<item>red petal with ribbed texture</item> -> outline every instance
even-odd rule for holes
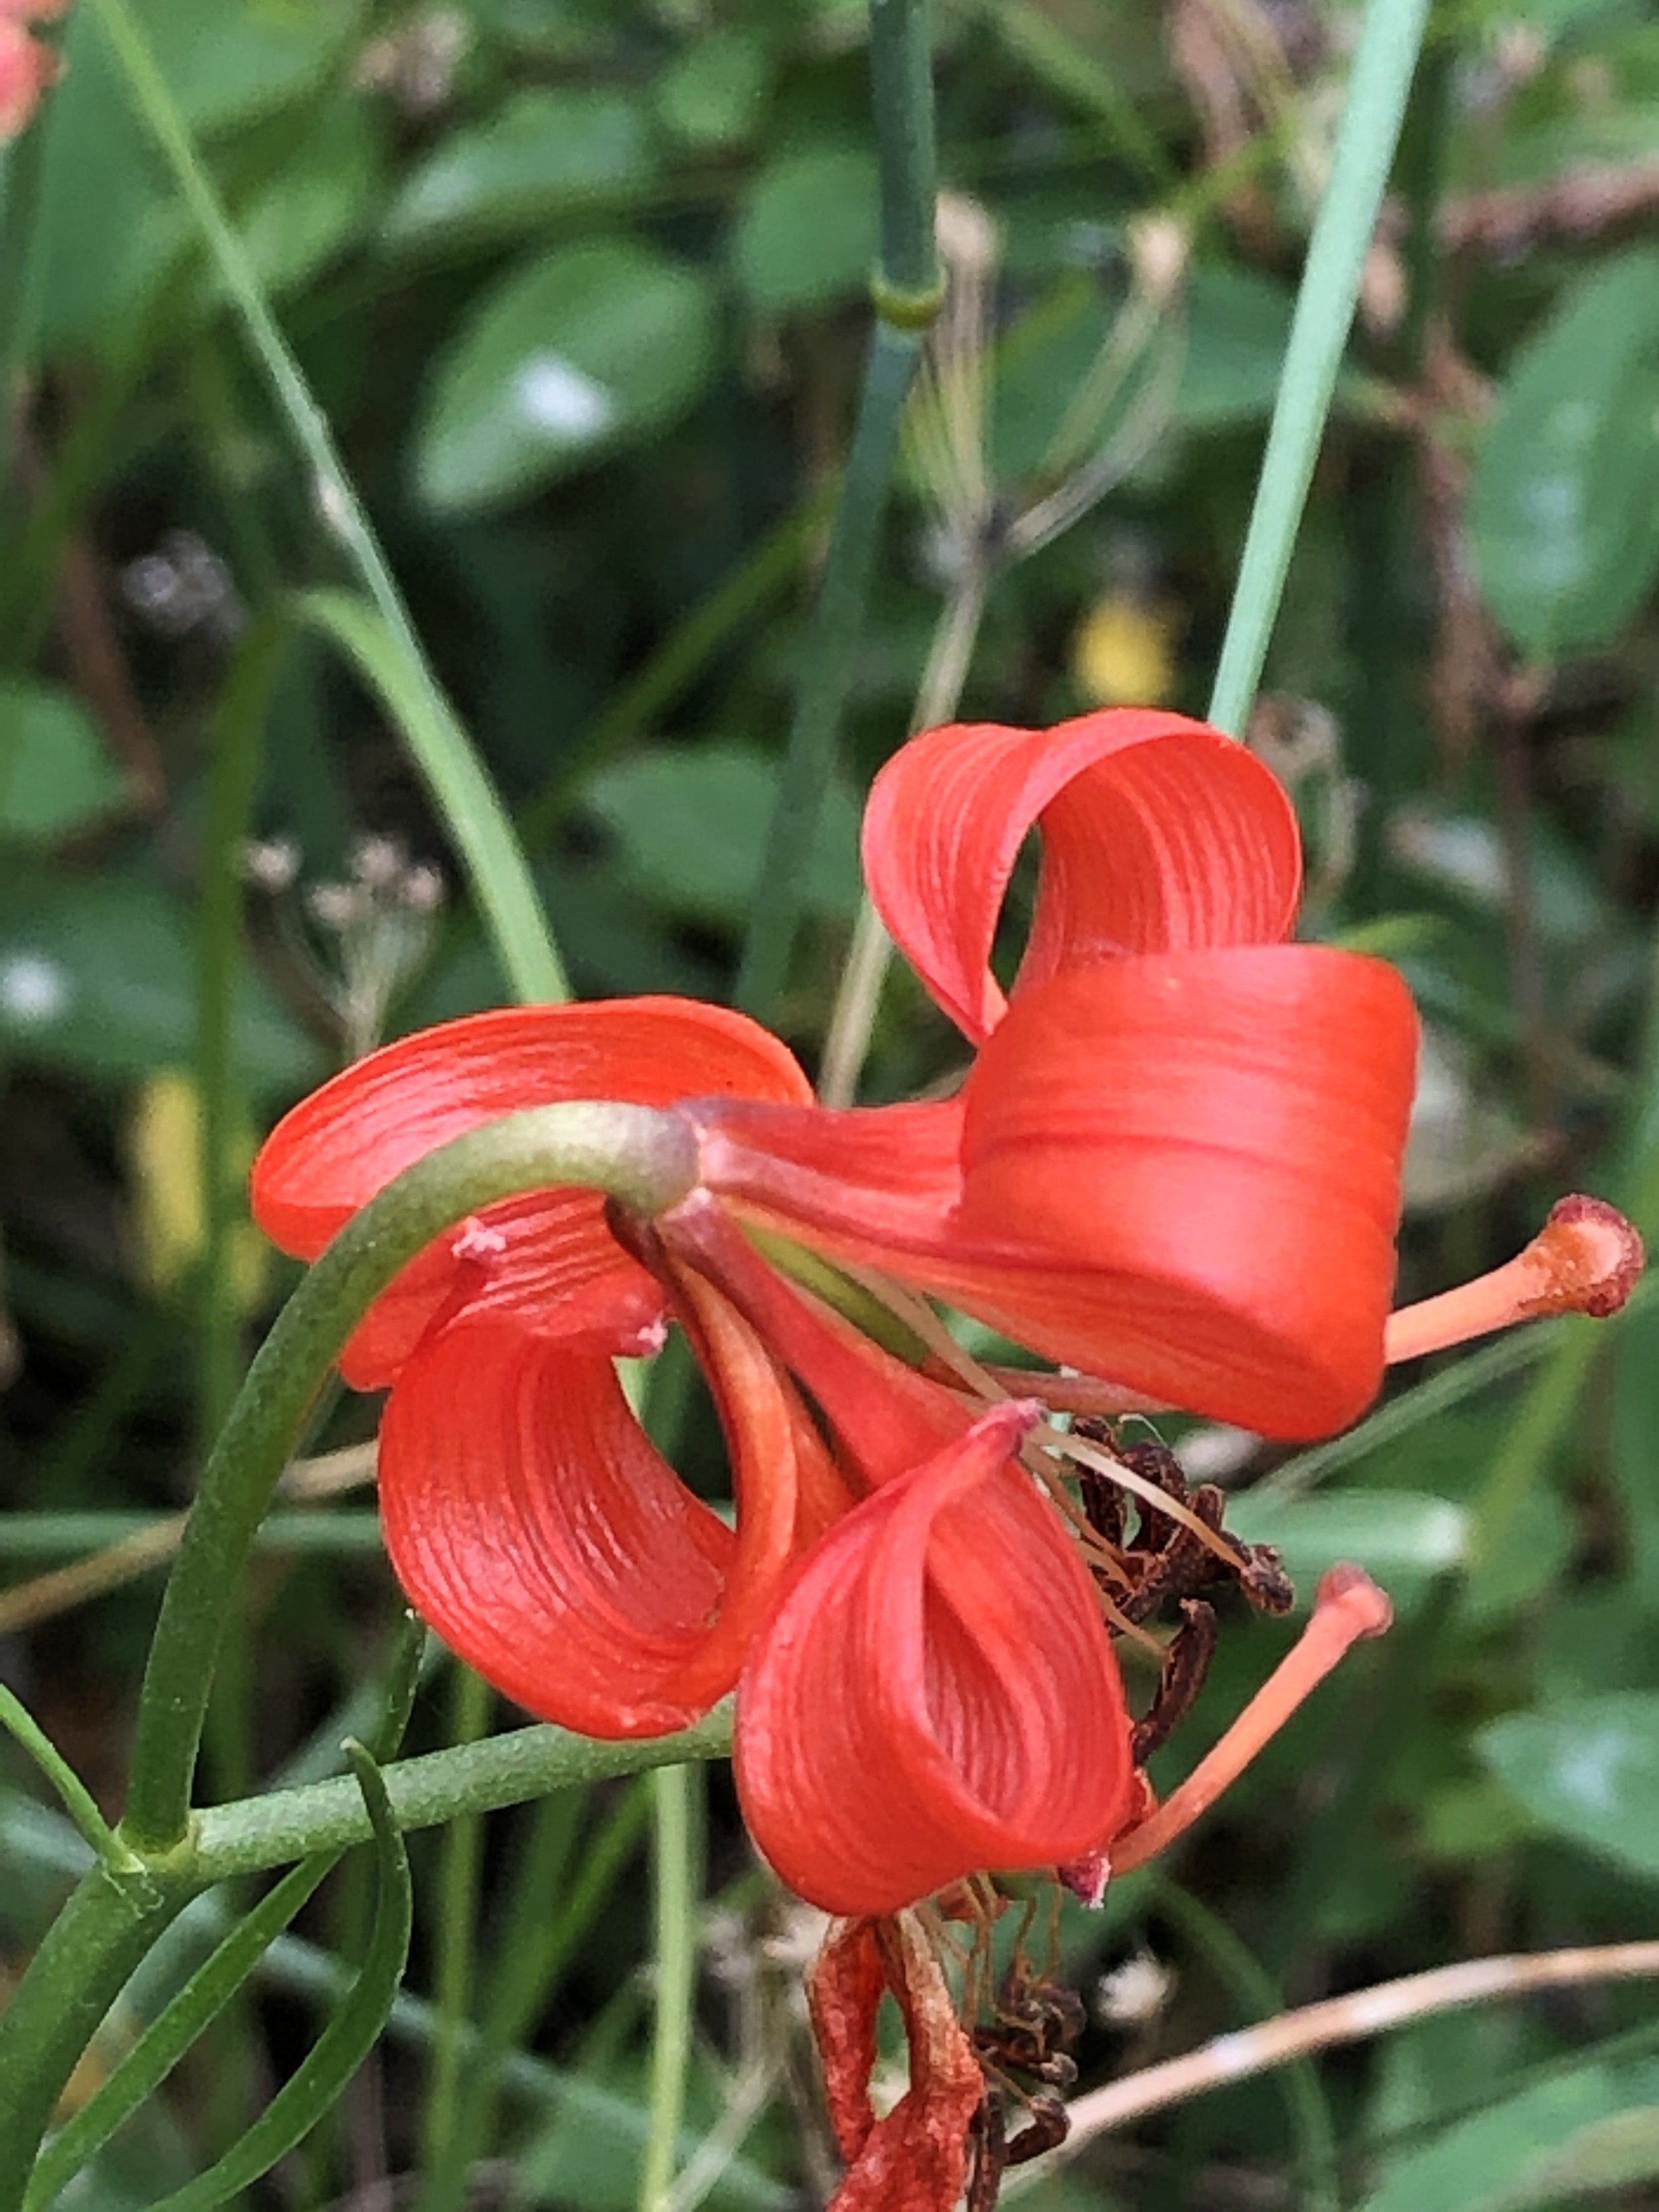
[[[1016,991],[1036,987],[1065,965],[1121,954],[1278,941],[1290,930],[1301,887],[1300,844],[1293,810],[1281,786],[1260,761],[1211,726],[1163,711],[1123,708],[1101,711],[1042,732],[963,724],[926,732],[902,747],[878,775],[864,818],[863,860],[872,898],[892,934],[941,1006],[975,1042],[996,1026],[1006,1002],[988,965],[996,921],[1013,863],[1029,830],[1040,821],[1043,854],[1037,906]]]
[[[674,998],[638,998],[589,1005],[504,1009],[472,1016],[404,1038],[350,1066],[284,1116],[258,1156],[251,1183],[253,1215],[276,1243],[313,1259],[354,1212],[402,1170],[450,1139],[497,1116],[531,1106],[583,1098],[659,1105],[711,1091],[805,1103],[811,1090],[786,1046],[740,1014]],[[649,1347],[664,1311],[661,1290],[607,1231],[600,1194],[563,1189],[501,1202],[431,1248],[402,1273],[354,1335],[341,1364],[348,1380],[363,1389],[391,1381],[433,1323],[462,1310],[534,1334],[557,1336],[572,1350],[635,1351]]]
[[[1417,1019],[1403,980],[1386,963],[1323,948],[1285,945],[1141,957],[1064,975],[1018,1003],[982,1053],[963,1094],[963,1198],[956,1222],[966,1264],[939,1270],[937,1287],[1039,1350],[1170,1402],[1275,1435],[1305,1437],[1346,1425],[1369,1403],[1381,1380],[1384,1322],[1391,1301],[1404,1145],[1414,1079]]]
[[[732,1206],[822,1249],[932,1290],[1042,1353],[1166,1402],[1288,1437],[1328,1433],[1357,1416],[1377,1389],[1393,1273],[1405,1132],[1414,1077],[1417,1019],[1403,981],[1385,963],[1316,946],[1240,947],[1094,963],[1021,996],[983,1050],[958,1099],[921,1106],[809,1113],[742,1103],[697,1104],[703,1183]]]
[[[689,1316],[727,1431],[738,1505],[736,1534],[686,1489],[640,1429],[607,1358],[579,1357],[502,1329],[463,1328],[428,1339],[394,1386],[383,1421],[380,1456],[381,1512],[393,1566],[416,1607],[467,1662],[533,1713],[594,1737],[661,1735],[690,1723],[729,1688],[798,1544],[799,1456],[824,1450],[798,1399],[741,1318],[709,1292]]]
[[[1008,1457],[1033,1418],[1032,1407],[1009,1404],[984,1415],[956,1443],[867,1498],[809,1553],[756,1644],[739,1684],[734,1762],[750,1832],[786,1881],[810,1901],[836,1913],[888,1913],[981,1868],[1038,1868],[1081,1854],[1121,1824],[1133,1778],[1124,1696],[1093,1588],[1054,1510]]]

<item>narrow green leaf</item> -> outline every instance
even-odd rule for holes
[[[466,860],[475,895],[517,995],[526,1002],[564,1000],[569,990],[520,847],[496,793],[455,714],[422,668],[411,661],[382,615],[365,599],[345,591],[323,590],[303,594],[295,605],[299,617],[329,637],[352,661],[397,725]]]
[[[1283,365],[1276,404],[1211,700],[1209,720],[1242,737],[1256,692],[1358,296],[1359,283],[1398,138],[1428,13],[1428,0],[1368,0],[1325,192],[1311,239]]]
[[[521,851],[457,720],[433,674],[374,530],[337,453],[329,427],[283,336],[246,248],[229,221],[148,40],[145,27],[128,0],[92,0],[137,111],[198,228],[298,451],[311,471],[315,495],[374,609],[378,628],[347,594],[323,593],[311,615],[359,659],[370,647],[365,671],[394,708],[467,863],[518,997],[531,1002],[568,995],[557,953],[538,905]]]
[[[205,2175],[161,2201],[152,2212],[213,2212],[256,2180],[301,2140],[333,2103],[373,2047],[391,2013],[405,1968],[412,1923],[412,1887],[407,1856],[379,1767],[364,1746],[349,1741],[347,1747],[371,1822],[379,1879],[374,1921],[361,1972],[315,2045],[246,2136]]]
[[[344,1854],[337,1850],[315,1855],[293,1868],[235,1922],[194,1974],[156,2015],[116,2068],[46,2146],[31,2178],[24,2212],[42,2212],[168,2075],[258,1968],[270,1948]],[[412,1613],[405,1613],[387,1671],[375,1740],[376,1753],[383,1759],[393,1759],[402,1741],[417,1690],[428,1632]]]

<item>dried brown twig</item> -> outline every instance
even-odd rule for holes
[[[1143,2069],[1079,2098],[1069,2106],[1070,2133],[1065,2142],[1036,2163],[1031,2179],[1039,2179],[1091,2141],[1147,2114],[1327,2048],[1394,2030],[1434,2014],[1540,1990],[1606,1980],[1659,1977],[1659,1940],[1505,1955],[1465,1962],[1398,1978],[1288,2012],[1255,2026],[1218,2037],[1180,2057]],[[1006,2194],[1013,2197],[1023,2184],[1012,2181]]]

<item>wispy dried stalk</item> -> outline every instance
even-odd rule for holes
[[[1097,2138],[1151,2113],[1323,2050],[1392,2031],[1431,2015],[1542,1990],[1610,1980],[1659,1977],[1659,1940],[1492,1957],[1407,1976],[1285,2013],[1258,2025],[1218,2037],[1188,2053],[1141,2070],[1077,2099],[1069,2107],[1070,2133],[1065,2143],[1009,2183],[1005,2193],[1010,2199]]]

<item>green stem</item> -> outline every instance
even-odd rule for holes
[[[192,1894],[195,1886],[188,1878],[162,1879],[148,1871],[118,1875],[100,1863],[83,1878],[44,1937],[0,2021],[0,2212],[16,2212],[23,2201],[30,2169],[64,2085],[128,1978],[161,1930]]]
[[[441,1843],[435,1930],[437,1952],[434,1994],[440,2025],[428,2071],[422,2125],[422,2173],[428,2185],[422,2197],[422,2212],[430,2212],[433,2184],[441,2184],[448,2149],[456,2132],[459,2112],[464,2035],[470,2021],[483,1859],[483,1822],[482,1814],[472,1809],[447,1826]],[[490,1685],[470,1668],[458,1665],[453,1680],[450,1717],[451,1741],[459,1745],[472,1744],[486,1736],[494,1697]]]
[[[726,1757],[730,1751],[732,1719],[729,1705],[721,1705],[690,1729],[666,1737],[610,1741],[581,1737],[549,1724],[524,1728],[388,1765],[383,1771],[395,1820],[401,1830],[439,1825],[466,1811],[486,1811],[529,1802],[554,1790],[687,1761]],[[317,1851],[364,1841],[370,1832],[361,1799],[349,1778],[338,1778],[198,1813],[189,1865],[198,1881],[210,1881],[272,1868]]]
[[[880,177],[880,262],[877,282],[878,307],[889,320],[913,314],[925,329],[942,305],[943,281],[935,246],[935,214],[938,184],[929,0],[870,0],[872,106]]]
[[[854,667],[879,529],[897,453],[901,420],[926,330],[942,304],[943,290],[933,240],[937,183],[927,0],[872,0],[871,68],[881,200],[881,263],[872,283],[878,318],[867,356],[855,430],[808,639],[775,805],[759,869],[735,997],[739,1006],[763,1019],[770,1015],[781,994],[805,908],[805,872],[802,865],[830,780],[837,732]]]
[[[1364,261],[1405,113],[1407,99],[1427,17],[1429,0],[1369,0],[1332,161],[1329,184],[1315,224],[1280,377],[1278,395],[1209,709],[1209,720],[1235,735],[1243,735],[1255,696],[1352,319]]]
[[[690,2065],[697,1944],[696,1924],[699,1882],[696,1790],[702,1779],[693,1768],[683,1764],[660,1769],[653,1777],[655,1966],[654,2013],[648,2132],[638,2191],[639,2212],[662,2212],[673,2179]]]
[[[1229,1990],[1237,2011],[1251,2021],[1269,2020],[1283,2011],[1283,1996],[1276,1980],[1230,1927],[1188,1891],[1166,1878],[1158,1881],[1154,1894],[1158,1906],[1171,1917]],[[1305,2056],[1288,2063],[1281,2085],[1286,2115],[1297,2148],[1299,2187],[1296,2202],[1315,2212],[1340,2212],[1337,2145],[1331,2113],[1314,2062]],[[1190,2132],[1182,2147],[1191,2162],[1198,2144]],[[1200,2142],[1211,2122],[1206,2115],[1195,2123]]]
[[[527,1002],[564,999],[568,990],[525,858],[462,726],[436,680],[373,528],[337,455],[328,423],[280,330],[249,257],[229,221],[128,0],[93,0],[100,21],[125,75],[134,105],[152,135],[201,234],[310,476],[316,503],[376,609],[404,668],[404,685],[419,700],[431,738],[411,747],[465,860],[473,889],[517,995]]]
[[[53,1742],[10,1689],[0,1684],[0,1723],[29,1755],[53,1788],[80,1833],[107,1869],[117,1875],[137,1871],[142,1863],[128,1854],[107,1826],[89,1791]]]
[[[268,619],[257,622],[242,638],[212,732],[197,934],[198,1173],[202,1195],[204,1247],[198,1311],[200,1346],[199,1430],[205,1451],[224,1421],[240,1379],[240,1317],[231,1273],[234,1231],[242,1208],[242,1165],[234,1155],[240,1116],[233,1037],[235,990],[241,951],[243,892],[240,853],[250,828],[261,757],[260,739],[279,664],[283,639],[281,626]]]
[[[854,670],[879,526],[897,451],[902,416],[921,349],[921,337],[882,324],[872,335],[854,435],[813,617],[775,800],[757,873],[747,936],[735,994],[738,1005],[761,1019],[769,1017],[781,994],[802,916],[806,878],[801,856],[808,850],[832,767],[835,743]]]
[[[470,1212],[504,1197],[562,1184],[605,1188],[647,1213],[659,1211],[693,1188],[696,1172],[695,1139],[678,1118],[643,1107],[573,1101],[521,1112],[468,1133],[410,1166],[349,1221],[301,1284],[255,1358],[209,1462],[162,1602],[141,1695],[124,1838],[143,1855],[168,1855],[186,1841],[191,1784],[212,1671],[230,1596],[306,1413],[356,1322],[405,1263]]]

